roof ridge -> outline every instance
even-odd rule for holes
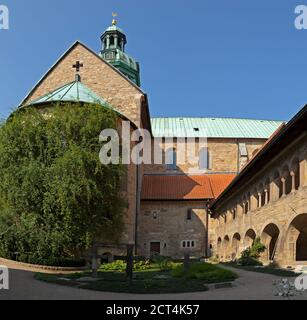
[[[151,117],[151,120],[171,119],[187,119],[185,120],[192,119],[201,119],[224,120],[243,120],[256,121],[275,122],[286,122],[283,120],[263,119],[255,118],[247,118],[241,117],[243,118],[237,117],[221,117],[199,116],[201,117],[193,116],[182,116],[184,117],[177,116],[171,117],[173,116],[168,116],[164,117],[160,116],[158,117]]]

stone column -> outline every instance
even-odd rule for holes
[[[111,36],[107,35],[107,40],[106,49],[109,49],[110,47],[110,37]]]
[[[116,34],[114,37],[114,44],[116,48],[118,45],[118,37]]]
[[[300,188],[301,188],[307,185],[307,161],[306,159],[302,159],[299,164],[300,172]]]
[[[296,190],[295,184],[295,180],[296,176],[294,171],[291,171],[290,174],[292,182],[292,188],[291,192],[294,193]]]
[[[281,179],[282,185],[282,196],[283,198],[286,194],[286,180],[283,176]]]
[[[258,193],[258,208],[261,208],[262,200],[262,194],[260,193]]]
[[[269,199],[268,194],[269,196],[268,189],[266,189],[264,190],[265,194],[265,204],[266,206],[269,202]]]

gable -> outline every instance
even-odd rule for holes
[[[78,60],[84,64],[80,71],[82,82],[95,93],[105,100],[131,121],[140,127],[141,121],[142,113],[147,112],[141,110],[144,99],[144,93],[132,82],[117,70],[80,42],[76,42],[56,63],[44,76],[32,90],[22,103],[22,105],[29,104],[34,100],[48,93],[53,91],[57,88],[75,80],[75,71],[72,67]]]

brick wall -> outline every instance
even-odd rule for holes
[[[161,254],[177,258],[182,258],[186,250],[194,257],[204,257],[206,250],[206,239],[207,217],[205,207],[205,201],[197,201],[171,202],[161,201],[157,202],[141,202],[141,212],[139,218],[139,227],[138,231],[139,239],[139,254],[145,256],[150,256],[150,242],[160,242],[161,250]],[[195,248],[187,249],[182,248],[181,243],[184,240],[193,240],[196,244]],[[187,221],[187,212],[192,208],[192,219]]]

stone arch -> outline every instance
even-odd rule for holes
[[[271,199],[272,197],[274,201],[275,200],[279,199],[282,195],[282,188],[281,175],[279,171],[277,170],[276,170],[273,175],[272,178],[272,192]]]
[[[102,264],[105,263],[112,263],[114,260],[113,254],[109,252],[106,252],[102,254],[101,258],[101,262]]]
[[[220,256],[222,252],[222,240],[220,236],[217,240],[217,254],[220,258]]]
[[[288,164],[287,164],[283,166],[282,173],[282,178],[285,180],[284,185],[284,190],[281,188],[285,195],[287,195],[291,193],[292,189],[292,178],[290,174],[290,170]],[[281,195],[283,195],[282,193]]]
[[[280,229],[277,225],[273,223],[270,223],[266,225],[261,234],[261,242],[266,246],[266,250],[264,254],[263,255],[263,259],[266,261],[274,261],[275,256],[278,242],[280,235]]]
[[[232,239],[232,260],[234,260],[239,257],[241,246],[241,237],[239,233],[235,233]]]
[[[244,246],[245,248],[250,247],[254,244],[253,243],[255,240],[257,236],[255,231],[252,228],[248,230],[245,235],[244,240]]]
[[[227,234],[224,238],[223,243],[224,259],[227,260],[229,256],[230,246],[230,239],[228,235]]]
[[[285,246],[284,250],[287,255],[289,265],[290,264],[294,264],[299,263],[303,261],[306,262],[307,260],[307,213],[303,213],[297,215],[291,219],[287,232],[285,240]]]

